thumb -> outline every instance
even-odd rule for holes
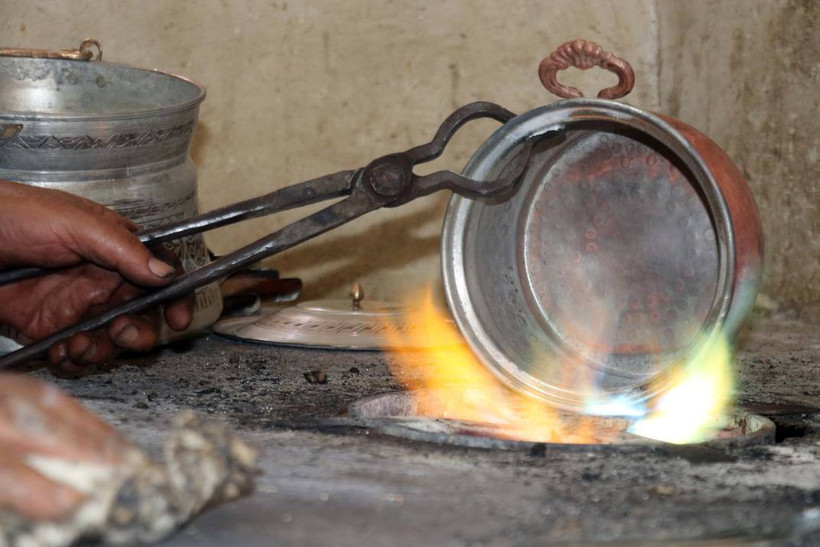
[[[137,285],[153,287],[166,285],[173,277],[177,270],[174,266],[154,256],[128,228],[121,223],[115,222],[103,215],[88,214],[82,226],[72,227],[71,232],[75,252],[86,260],[108,269],[117,271],[127,280]]]

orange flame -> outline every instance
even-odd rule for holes
[[[493,432],[500,438],[539,442],[587,443],[596,441],[589,426],[581,419],[575,419],[569,428],[560,413],[542,402],[513,392],[501,384],[478,360],[463,340],[455,325],[434,305],[432,294],[428,289],[421,305],[413,309],[409,320],[421,328],[411,333],[411,346],[426,346],[425,350],[396,349],[391,364],[395,376],[410,390],[424,390],[425,397],[417,397],[418,413],[423,416],[494,425]],[[397,339],[394,347],[401,345]]]
[[[716,436],[723,418],[730,405],[732,384],[729,346],[721,335],[708,342],[702,342],[672,386],[654,400],[628,409],[613,403],[609,408],[590,378],[588,389],[589,401],[600,401],[589,406],[590,416],[566,414],[541,401],[512,391],[504,386],[477,358],[464,341],[452,320],[434,304],[432,293],[428,288],[420,306],[411,307],[407,320],[418,328],[409,334],[410,340],[397,340],[397,329],[386,329],[394,347],[391,367],[394,375],[406,389],[415,391],[416,413],[422,416],[489,425],[489,433],[500,438],[536,442],[577,443],[612,443],[625,432],[673,443],[699,442]],[[617,415],[641,416],[639,420],[629,421],[616,417],[606,420],[607,408]]]

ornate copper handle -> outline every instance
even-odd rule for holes
[[[618,99],[630,93],[634,85],[635,78],[633,69],[628,62],[605,51],[595,43],[581,39],[564,43],[548,57],[542,60],[539,66],[539,78],[546,89],[557,96],[564,98],[579,98],[584,97],[583,93],[575,87],[566,86],[558,82],[557,77],[558,71],[567,69],[571,66],[583,70],[597,66],[617,74],[619,81],[617,85],[601,90],[597,96],[606,99]]]
[[[102,46],[98,40],[90,38],[85,38],[77,49],[66,49],[55,51],[25,48],[0,48],[0,56],[40,58],[93,61],[102,61]]]

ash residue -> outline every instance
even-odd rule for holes
[[[788,437],[775,446],[703,451],[691,446],[649,450],[562,451],[542,445],[525,452],[504,452],[443,446],[386,437],[361,428],[286,428],[279,425],[339,415],[356,399],[401,388],[389,370],[389,356],[374,352],[320,351],[234,343],[215,337],[200,339],[179,353],[167,350],[145,357],[128,357],[81,380],[55,382],[145,446],[161,446],[160,430],[181,407],[223,416],[262,451],[259,490],[255,496],[204,515],[168,545],[215,545],[237,542],[284,545],[362,543],[364,529],[371,543],[395,543],[396,538],[417,544],[539,544],[548,542],[689,541],[770,539],[803,541],[811,509],[820,505],[820,437],[815,433]],[[816,366],[820,359],[816,326],[758,318],[744,335],[738,355],[738,399],[748,404],[817,406],[820,395]],[[327,384],[309,383],[303,373],[320,370],[328,376]],[[812,417],[794,419],[813,428]],[[149,408],[133,408],[139,401]]]
[[[356,399],[377,392],[399,389],[391,374],[384,354],[372,352],[325,351],[237,343],[213,336],[185,342],[182,348],[172,347],[144,356],[124,356],[114,365],[92,368],[85,377],[75,380],[55,379],[45,371],[37,371],[37,375],[55,382],[80,399],[106,402],[115,406],[124,405],[132,411],[123,413],[123,421],[132,413],[134,419],[147,420],[158,419],[172,408],[190,408],[202,413],[219,415],[238,425],[295,418],[337,415]]]

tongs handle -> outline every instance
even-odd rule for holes
[[[163,288],[148,292],[100,315],[69,327],[1,358],[0,369],[16,366],[40,355],[55,343],[81,332],[100,328],[118,316],[142,312],[159,304],[180,297],[232,273],[317,236],[379,208],[398,206],[436,191],[448,189],[467,197],[490,199],[506,197],[515,190],[523,177],[534,146],[538,141],[563,134],[562,125],[549,128],[521,144],[517,155],[505,166],[494,180],[477,181],[445,170],[418,177],[412,170],[415,165],[438,157],[454,132],[467,121],[480,118],[492,118],[504,123],[515,115],[494,103],[474,103],[457,110],[444,121],[432,142],[403,152],[380,157],[361,169],[342,172],[285,188],[262,197],[226,207],[193,219],[141,234],[152,243],[189,235],[249,218],[344,195],[348,197],[193,271],[185,273]]]
[[[284,227],[284,228],[238,250],[223,256],[204,266],[181,275],[166,287],[145,293],[97,316],[73,325],[0,358],[0,370],[14,367],[39,356],[54,344],[81,332],[99,329],[120,315],[140,313],[165,302],[179,298],[224,277],[237,270],[248,266],[343,224],[373,210],[373,202],[363,194],[358,194]]]
[[[346,195],[350,190],[350,182],[355,171],[348,170],[289,186],[262,196],[236,203],[198,216],[159,226],[140,230],[135,234],[145,245],[153,245],[197,234],[246,220],[312,204]],[[48,274],[55,273],[55,269],[31,267],[0,269],[0,286],[15,282]]]

